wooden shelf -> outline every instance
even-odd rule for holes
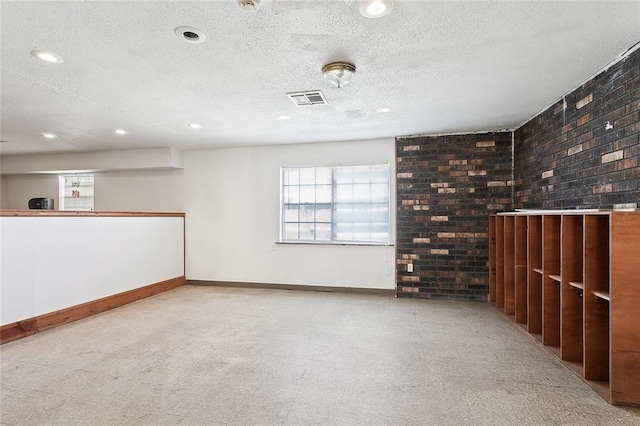
[[[580,282],[569,282],[569,285],[574,288],[582,290],[584,290],[584,284]]]
[[[640,265],[635,255],[640,244],[640,211],[628,212],[606,211],[559,211],[526,211],[491,215],[489,222],[489,243],[491,250],[489,264],[491,292],[496,301],[496,308],[501,310],[523,330],[561,360],[565,366],[578,375],[607,401],[616,404],[640,405],[640,370],[640,347],[636,338],[640,333],[640,293],[637,288]],[[610,292],[615,292],[616,298],[611,302]]]

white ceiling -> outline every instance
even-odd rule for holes
[[[640,1],[551,2],[397,1],[390,15],[374,20],[360,16],[356,0],[264,0],[256,13],[242,11],[235,0],[195,1],[4,1],[0,3],[2,46],[1,83],[1,149],[3,154],[82,151],[161,147],[186,149],[367,139],[407,135],[496,130],[516,128],[640,41]],[[336,59],[354,63],[358,69],[352,83],[338,90],[321,77],[321,66]],[[287,97],[286,92],[322,89],[329,105],[297,108]],[[203,44],[190,44],[175,36],[174,28],[185,25],[201,29],[208,38]],[[33,49],[51,50],[66,59],[63,64],[47,64],[29,55]],[[116,128],[128,129],[129,135],[119,137],[111,131]],[[58,139],[44,140],[41,132],[57,133]],[[195,131],[186,125],[194,121],[205,128]],[[387,114],[374,112],[379,107],[392,107]],[[279,115],[292,116],[287,122],[277,119]]]

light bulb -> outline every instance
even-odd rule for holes
[[[382,2],[378,1],[375,1],[369,5],[366,9],[369,14],[373,16],[376,16],[381,14],[385,11],[386,7]]]

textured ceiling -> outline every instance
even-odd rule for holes
[[[396,0],[393,12],[376,21],[360,16],[356,0],[263,0],[258,12],[243,12],[234,0],[210,1],[1,1],[1,134],[3,154],[105,150],[170,146],[183,149],[366,139],[405,135],[497,130],[517,127],[623,53],[640,39],[640,2],[439,2]],[[352,83],[338,90],[321,77],[321,66],[333,60],[351,61],[358,68]],[[297,108],[287,97],[286,92],[322,89],[329,105]],[[174,29],[183,24],[201,29],[208,37],[203,44],[190,44],[176,37]],[[34,49],[51,50],[66,59],[63,64],[45,64],[29,54]],[[111,131],[116,128],[128,129],[129,135],[119,137]],[[41,132],[57,133],[58,139],[44,140]],[[194,121],[205,128],[195,131],[186,125]],[[390,113],[376,113],[378,107],[393,107]],[[288,121],[278,120],[279,115],[292,116]]]

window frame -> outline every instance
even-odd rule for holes
[[[319,165],[289,166],[280,166],[280,175],[279,234],[277,244],[309,245],[356,246],[393,246],[392,234],[393,218],[392,206],[393,202],[392,195],[392,184],[393,174],[392,165],[388,162],[369,162],[365,163]],[[356,167],[361,166],[385,166],[387,175],[386,184],[386,200],[387,218],[386,225],[387,229],[386,234],[386,241],[365,241],[339,240],[335,238],[336,234],[336,205],[345,204],[356,204],[354,203],[337,203],[336,198],[337,185],[336,178],[336,172],[338,168]],[[285,238],[285,203],[285,170],[292,169],[303,169],[306,168],[331,168],[331,200],[328,204],[330,208],[331,212],[330,232],[331,240],[310,240],[296,239],[294,240]],[[364,204],[374,205],[383,203],[368,202]],[[316,178],[313,185],[318,186]],[[308,222],[315,224],[317,223],[314,216],[314,222]],[[324,204],[314,202],[313,205]],[[369,181],[369,186],[373,183]],[[298,221],[297,223],[307,223]]]
[[[91,173],[67,173],[58,175],[58,190],[59,192],[58,209],[62,211],[95,211],[95,174]],[[68,178],[72,178],[75,177],[91,177],[91,207],[88,209],[74,209],[68,208],[65,204],[65,200],[73,197],[66,196],[65,189],[67,188],[65,180]],[[79,189],[82,186],[78,186]]]

